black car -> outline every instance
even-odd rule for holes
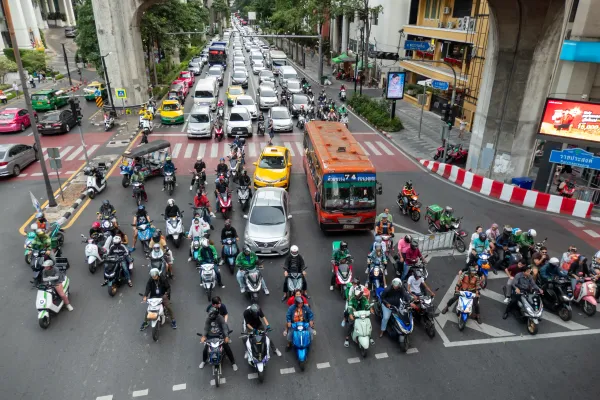
[[[39,133],[43,135],[47,134],[66,133],[78,123],[77,119],[75,118],[70,110],[64,110],[62,111],[53,111],[46,113],[41,117],[37,126]]]

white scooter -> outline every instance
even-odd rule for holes
[[[344,124],[347,129],[348,127],[348,115],[346,114],[342,114],[341,119],[340,117],[340,122]]]
[[[147,319],[151,326],[152,330],[152,337],[154,341],[158,341],[159,335],[160,326],[165,324],[167,316],[164,309],[162,297],[160,298],[148,298],[147,301],[148,306],[147,311]],[[140,297],[144,295],[140,293]]]
[[[371,338],[372,327],[370,319],[370,309],[365,311],[354,311],[354,327],[351,338],[353,342],[357,343],[363,357],[366,357],[368,349],[370,344]]]
[[[38,311],[38,320],[39,326],[43,329],[47,329],[50,324],[51,315],[57,315],[65,305],[63,300],[57,293],[55,289],[54,282],[44,282],[37,286],[38,288],[36,299],[36,307]],[[69,296],[70,282],[69,278],[65,276],[63,283],[63,289],[66,296]]]
[[[93,168],[88,167],[84,170],[84,174],[87,176],[86,189],[87,194],[90,199],[94,199],[96,195],[101,192],[106,188],[107,184],[106,177],[104,173],[106,169],[106,165],[103,163],[99,163],[97,170],[102,174],[102,178],[99,185],[96,175],[96,167],[91,167]]]
[[[104,130],[107,131],[108,131],[113,128],[115,124],[114,121],[114,117],[107,115],[105,115],[104,118]]]
[[[92,273],[95,273],[98,267],[103,261],[103,256],[108,250],[112,241],[112,237],[108,234],[104,240],[104,244],[100,247],[98,246],[98,242],[92,238],[88,238],[81,233],[81,237],[83,238],[82,243],[87,243],[85,247],[85,255],[87,262],[89,271]]]
[[[341,90],[339,94],[340,100],[342,101],[346,101],[346,90]]]
[[[182,216],[168,218],[166,221],[166,226],[167,240],[169,237],[173,239],[172,240],[176,248],[180,247],[184,231],[183,225],[182,221],[183,211],[181,211]],[[163,216],[164,218],[164,214],[160,214]]]
[[[209,302],[211,301],[212,297],[212,293],[216,286],[216,281],[217,277],[216,276],[215,265],[212,263],[204,263],[197,267],[200,274],[200,285],[204,288]]]
[[[456,312],[458,317],[458,327],[460,331],[464,330],[468,319],[472,312],[474,299],[476,294],[468,291],[460,291],[460,295],[457,304]]]

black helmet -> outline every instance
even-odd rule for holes
[[[247,171],[245,170],[246,169],[242,170],[242,175],[246,176],[247,175]]]
[[[138,208],[138,212],[142,212],[145,211],[145,207],[142,203],[142,205],[139,205]]]
[[[219,314],[219,310],[215,307],[213,307],[211,306],[208,312],[208,316],[211,321],[212,321],[216,320]]]
[[[405,187],[409,190],[411,190],[413,186],[412,181],[411,182],[410,180],[406,182]]]
[[[110,206],[110,203],[108,199],[104,200],[103,200],[102,204],[105,206]]]
[[[418,242],[416,240],[412,240],[410,246],[412,250],[413,248],[413,250],[418,248]]]
[[[348,244],[344,241],[343,240],[340,244],[340,250],[347,250],[348,248]]]
[[[479,237],[480,241],[485,242],[487,239],[487,234],[485,232],[481,232],[480,234],[479,232]]]
[[[410,243],[412,241],[412,237],[410,235],[406,235],[404,238],[404,239],[406,243]]]
[[[161,237],[160,231],[156,230],[155,230],[154,234],[153,232],[152,240],[156,243],[160,241]]]

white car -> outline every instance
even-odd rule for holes
[[[277,94],[274,89],[270,87],[265,85],[261,85],[258,89],[257,94],[258,100],[258,104],[260,109],[266,109],[272,107],[278,106],[279,102]]]
[[[257,75],[261,72],[259,71],[265,70],[264,62],[260,61],[255,61],[253,65],[252,66],[253,74],[255,75]]]
[[[245,43],[244,47],[245,47],[246,52],[250,52],[251,48],[251,43],[248,39]]]
[[[246,68],[238,65],[239,66],[234,66],[234,70],[233,71],[234,73],[240,71],[245,73],[247,77],[249,76],[248,72]]]
[[[275,78],[273,72],[265,69],[259,72],[259,84],[261,84],[266,81],[275,82]]]
[[[212,76],[217,78],[219,82],[219,86],[223,86],[223,79],[224,71],[222,66],[218,65],[213,65],[215,66],[210,67],[207,74],[208,77]]]
[[[257,119],[258,115],[257,112],[257,108],[256,104],[254,100],[251,96],[247,95],[241,95],[236,98],[235,106],[245,107],[248,111],[250,114],[252,119]]]
[[[296,79],[289,79],[287,82],[287,88],[290,93],[295,94],[302,93],[302,86],[301,81],[300,81]]]
[[[243,64],[245,64],[245,60],[243,56],[235,56],[233,60],[235,62],[233,63],[239,62]]]
[[[226,133],[228,137],[235,136],[244,136],[251,137],[253,132],[252,129],[252,120],[251,115],[246,107],[240,106],[235,106],[231,108],[229,116],[227,120],[226,129]]]
[[[293,122],[289,110],[285,107],[280,106],[276,106],[271,108],[269,112],[269,119],[273,121],[273,131],[286,131],[293,132]]]

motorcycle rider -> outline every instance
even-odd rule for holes
[[[210,227],[203,219],[196,217],[193,221],[188,232],[187,237],[193,241],[197,240],[202,241],[200,240],[204,238]],[[193,254],[190,250],[190,257],[188,258],[188,262],[192,261]]]
[[[510,311],[517,305],[520,295],[524,292],[532,290],[536,290],[541,294],[543,294],[543,290],[537,286],[532,276],[532,269],[529,265],[524,271],[517,274],[514,278],[511,287],[511,298],[509,303],[508,303],[502,318],[505,319],[508,317]]]
[[[480,254],[487,252],[489,252],[490,248],[490,243],[485,232],[481,231],[476,238],[472,241],[471,246],[471,250],[468,256],[467,265],[471,265],[472,264],[477,263]],[[497,275],[497,271],[494,269],[492,269],[493,273]]]
[[[167,253],[162,250],[162,247],[159,240],[158,242],[153,242],[152,246],[149,246],[152,250],[150,254],[150,258],[153,260],[160,260],[164,262],[167,267],[167,272],[166,276],[170,278],[170,272],[168,266],[169,262],[169,258],[167,255]]]
[[[354,326],[354,320],[355,318],[353,314],[356,311],[365,311],[370,310],[371,314],[375,314],[373,308],[369,305],[369,301],[363,294],[362,287],[358,286],[354,290],[353,296],[348,300],[348,304],[344,312],[345,319],[349,322],[346,328],[346,335],[344,343],[344,347],[349,347],[349,339],[352,333]],[[375,344],[374,340],[370,336],[370,344],[373,345]]]
[[[234,239],[236,243],[236,246],[239,241],[239,237],[236,229],[232,226],[230,218],[229,220],[228,218],[225,222],[221,232],[221,242],[222,242],[227,239]],[[223,259],[225,255],[224,254],[224,247],[222,248],[220,266],[224,263]]]
[[[166,206],[164,215],[165,215],[166,220],[167,219],[174,217],[181,217],[181,213],[179,208],[175,203],[174,199],[169,199]]]
[[[329,110],[329,112],[327,115],[327,121],[337,121],[337,115],[334,108],[332,106]]]
[[[547,264],[546,264],[540,269],[539,273],[541,284],[544,286],[552,282],[555,277],[566,276],[568,275],[568,272],[561,268],[559,259],[555,257],[552,257]]]
[[[250,197],[252,197],[252,192],[250,188],[251,184],[251,179],[248,175],[246,170],[244,169],[243,169],[239,179],[239,186],[245,186],[249,188],[250,190]]]
[[[265,132],[265,125],[264,116],[262,112],[259,112],[257,123],[257,129],[262,130],[263,135]],[[262,129],[261,127],[262,125]]]
[[[402,241],[401,239],[398,243],[398,254],[402,257],[400,258],[404,258],[406,257],[406,253],[410,247],[410,245],[412,242],[412,238],[410,235],[406,235]]]
[[[204,176],[204,181],[206,177],[205,175],[206,165],[206,164],[203,160],[203,158],[199,156],[196,161],[193,167],[196,174],[197,174],[201,177]],[[195,180],[195,176],[193,174],[192,179],[190,186],[190,191],[192,191]]]
[[[146,202],[148,201],[147,194],[145,190],[144,184],[145,178],[140,166],[136,165],[134,168],[132,175],[130,177],[130,184],[137,182],[141,184],[140,188],[142,193],[142,199]],[[133,198],[133,193],[132,196]]]
[[[371,264],[375,264],[379,263],[383,269],[386,276],[387,274],[387,268],[388,260],[386,255],[381,244],[379,243],[375,243],[374,248],[371,253],[368,254],[367,263],[368,264],[365,273],[369,275]],[[368,278],[367,281],[368,283]]]
[[[216,216],[211,209],[210,203],[205,189],[201,189],[203,190],[199,190],[194,198],[194,207],[199,208],[203,207],[206,208],[207,212],[204,217],[206,221],[210,226],[210,230],[214,230],[214,226],[212,224],[212,218]]]
[[[165,174],[168,173],[172,173],[173,175],[173,182],[177,187],[175,171],[177,170],[177,169],[172,161],[171,156],[166,155],[165,162],[163,166],[163,171]],[[164,191],[166,187],[166,179],[163,179],[163,186],[162,191]]]
[[[135,248],[137,241],[138,235],[138,231],[137,227],[138,223],[150,223],[151,220],[149,215],[146,210],[144,205],[139,205],[136,213],[133,218],[133,248]]]
[[[563,253],[562,257],[561,258],[561,265],[564,269],[568,269],[567,266],[570,266],[571,263],[576,260],[579,256],[577,248],[572,245],[568,247],[568,251]]]
[[[36,231],[36,235],[32,242],[30,243],[30,247],[34,250],[45,250],[47,251],[46,255],[53,261],[55,261],[55,255],[56,249],[52,249],[52,241],[49,235],[43,230],[38,227]]]
[[[412,240],[409,248],[407,249],[405,257],[400,259],[403,263],[403,270],[401,279],[406,281],[411,266],[414,266],[419,259],[422,262],[426,262],[418,247],[418,243],[416,240]]]
[[[488,238],[491,242],[495,242],[496,240],[501,234],[498,228],[498,224],[497,223],[493,223],[490,228],[486,230],[486,234]]]
[[[336,280],[335,272],[333,266],[335,265],[339,265],[340,261],[350,256],[350,253],[348,249],[348,244],[343,240],[340,244],[339,249],[335,251],[335,252],[332,256],[332,273],[330,285],[330,291],[333,291]]]
[[[215,191],[216,201],[217,205],[219,200],[219,195],[228,194],[229,191],[228,184],[223,176],[219,176],[218,181],[215,186]]]
[[[394,227],[392,223],[388,220],[388,216],[386,213],[377,224],[375,228],[375,234],[379,236],[384,235],[388,235],[392,237],[394,237]],[[390,244],[392,246],[393,244],[393,240]]]
[[[74,309],[70,303],[68,297],[64,291],[64,281],[65,277],[58,268],[54,266],[54,262],[51,260],[47,260],[43,262],[43,268],[41,277],[44,283],[52,284],[55,290],[58,295],[63,301],[68,311],[73,311]]]
[[[431,297],[435,297],[435,294],[425,282],[423,275],[421,270],[416,270],[415,273],[408,278],[407,283],[411,293],[419,297],[423,295],[422,287],[424,287]]]
[[[160,271],[154,267],[150,271],[150,278],[147,283],[142,301],[142,304],[146,302],[148,298],[162,298],[162,304],[170,316],[172,329],[178,329],[172,308],[170,304],[170,300],[171,288],[168,279],[160,276]],[[145,330],[148,325],[147,314],[145,314],[144,320],[140,328],[140,331]]]
[[[99,221],[94,221],[89,231],[89,236],[90,238],[103,236],[101,235],[104,233],[102,232],[101,225]]]
[[[254,303],[246,308],[243,313],[243,320],[244,332],[250,333],[258,331],[258,330],[267,331],[271,329],[271,327],[264,313],[258,304]],[[270,339],[270,349],[275,352],[278,356],[282,356],[280,350],[276,348],[272,339]],[[247,358],[247,352],[244,357]]]
[[[591,276],[590,271],[588,264],[587,258],[581,254],[576,261],[572,263],[569,269],[568,274],[571,279],[571,285],[574,293],[576,285],[581,278]]]
[[[293,273],[302,273],[302,292],[307,298],[311,298],[307,294],[306,270],[307,268],[303,258],[299,253],[299,247],[293,244],[290,248],[290,252],[285,261],[283,267],[284,273],[283,296],[281,300],[283,303],[287,298],[289,289],[287,284],[287,280],[288,274]]]
[[[97,215],[98,220],[101,220],[104,216],[108,216],[112,223],[115,228],[117,227],[116,211],[114,207],[107,198],[106,200],[103,200],[102,204],[99,209],[99,211]]]
[[[318,102],[321,103],[322,103],[326,102],[327,98],[326,94],[324,89],[323,89],[320,94],[318,98]]]
[[[534,249],[535,244],[534,240],[537,234],[536,229],[530,229],[526,232],[520,232],[516,234],[514,238],[516,243],[520,246],[520,251],[523,256],[527,261],[530,259],[531,253]]]
[[[44,230],[45,232],[47,225],[47,220],[42,212],[38,212],[36,215],[37,222],[36,223],[38,228]]]
[[[504,287],[505,298],[504,303],[508,304],[510,300],[511,289],[514,278],[518,273],[523,272],[526,268],[526,263],[520,255],[517,258],[517,263],[514,264],[506,268],[505,272],[508,277],[508,279]]]
[[[245,271],[252,270],[256,268],[262,264],[255,253],[251,251],[250,247],[246,245],[241,253],[236,257],[235,264],[238,268],[236,275],[237,280],[240,288],[241,293],[245,293],[246,289],[244,281],[244,275]],[[269,295],[269,291],[267,287],[266,282],[263,275],[262,280],[262,285],[265,295]]]
[[[401,198],[403,206],[402,207],[402,211],[405,216],[408,212],[408,208],[409,200],[412,196],[416,196],[417,194],[413,187],[412,181],[408,180],[405,184],[402,189],[401,194]]]
[[[481,278],[477,273],[477,266],[470,266],[468,272],[461,272],[456,285],[454,296],[448,301],[446,306],[442,309],[442,314],[446,314],[450,308],[460,298],[460,291],[468,291],[474,293],[475,297],[473,300],[473,307],[474,317],[479,324],[482,323],[480,314],[479,299],[479,294],[481,287]]]
[[[211,304],[209,304],[206,310],[207,313],[210,312],[211,308],[217,308],[219,315],[220,315],[224,318],[225,322],[228,322],[228,310],[226,306],[222,302],[221,298],[218,296],[214,296],[211,300]]]
[[[512,238],[512,229],[509,225],[505,225],[501,235],[496,237],[495,247],[495,251],[497,259],[496,264],[492,267],[496,270],[500,269],[504,261],[505,255],[509,248],[515,245]]]
[[[286,352],[290,350],[292,346],[292,342],[293,332],[291,328],[293,322],[309,322],[309,327],[308,329],[311,335],[311,339],[313,339],[315,334],[314,327],[314,315],[312,311],[304,302],[301,296],[297,296],[293,305],[288,308],[286,315],[286,328],[283,333],[287,338]]]
[[[439,231],[442,232],[446,232],[450,230],[452,224],[457,221],[457,219],[453,214],[454,211],[452,207],[446,205],[445,209],[440,218],[440,226]]]
[[[154,245],[157,244],[159,245],[165,256],[165,260],[167,265],[167,270],[170,274],[172,279],[174,277],[173,270],[172,271],[173,265],[173,255],[171,249],[167,245],[166,238],[162,235],[160,230],[156,229],[153,234],[151,241],[150,239],[149,247],[154,249]]]
[[[208,313],[208,317],[205,323],[203,335],[201,338],[201,343],[205,343],[207,339],[216,338],[220,338],[224,339],[223,348],[224,351],[231,363],[234,371],[239,370],[235,362],[234,356],[229,344],[230,343],[229,328],[223,317],[219,314],[219,310],[213,306]],[[208,346],[204,346],[203,355],[203,359],[199,366],[201,370],[205,365],[208,358]]]
[[[386,287],[380,296],[382,308],[382,319],[379,337],[382,337],[387,329],[387,325],[392,313],[391,306],[398,306],[401,300],[405,302],[411,302],[414,297],[406,290],[399,278],[394,278],[391,285]]]
[[[129,287],[133,286],[131,279],[129,270],[133,268],[133,261],[129,253],[129,249],[121,242],[121,238],[119,236],[115,236],[112,240],[110,247],[106,255],[115,255],[123,258],[121,266],[124,275],[128,282]],[[107,285],[108,281],[107,282],[106,278],[101,286]]]
[[[229,168],[227,164],[225,162],[225,158],[221,157],[217,166],[216,169],[217,176],[220,176],[218,175],[223,174],[224,176],[228,176],[227,175]]]
[[[198,256],[198,260],[200,264],[210,263],[214,265],[214,269],[217,277],[217,283],[221,288],[225,288],[222,282],[221,278],[221,274],[219,268],[219,258],[215,247],[209,243],[209,239],[203,238],[201,241],[201,247]]]
[[[600,269],[600,250],[596,252],[592,261],[592,269]]]

